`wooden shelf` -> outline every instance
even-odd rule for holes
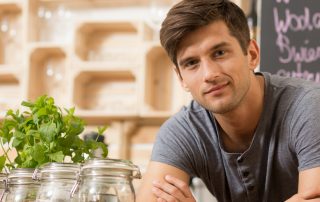
[[[17,12],[15,13],[21,12],[22,8],[22,2],[19,0],[0,0],[0,8],[1,12]]]
[[[34,46],[30,49],[29,72],[28,89],[27,98],[34,101],[37,97],[45,94],[54,97],[56,101],[56,104],[64,106],[69,106],[68,98],[67,100],[65,96],[69,94],[67,86],[69,85],[70,80],[68,76],[67,69],[66,53],[64,49],[58,46],[54,47],[42,46]]]
[[[5,115],[7,110],[10,109],[18,109],[19,105],[21,101],[21,88],[19,79],[17,77],[15,72],[7,71],[2,70],[4,69],[0,69],[0,116],[2,119]]]
[[[98,61],[103,62],[105,61],[130,64],[131,63],[136,63],[141,53],[137,47],[142,44],[142,39],[139,33],[139,26],[137,23],[117,21],[105,22],[106,21],[96,22],[83,22],[78,25],[75,37],[75,52],[79,59],[86,61]]]
[[[78,109],[99,115],[104,114],[105,116],[116,115],[138,115],[138,108],[137,87],[135,75],[131,71],[125,70],[114,70],[112,71],[82,71],[76,75],[74,80],[73,101]]]
[[[93,70],[97,71],[110,70],[125,70],[135,72],[140,69],[141,65],[137,63],[135,64],[133,63],[129,64],[128,62],[124,62],[106,61],[101,61],[103,62],[95,61],[81,61],[77,60],[72,62],[72,66],[75,70],[76,71],[88,71]]]
[[[10,76],[17,77],[18,77],[19,73],[19,70],[20,68],[16,66],[7,64],[3,64],[5,65],[0,65],[0,75],[3,77],[7,75],[7,76],[12,77]]]
[[[144,84],[144,102],[146,105],[148,111],[171,111],[172,98],[173,92],[172,90],[174,73],[170,60],[163,49],[159,46],[151,46],[149,50],[146,55],[145,83]]]
[[[21,63],[21,58],[17,57],[22,55],[23,46],[23,42],[22,19],[22,3],[14,1],[0,1],[0,64],[16,64]]]

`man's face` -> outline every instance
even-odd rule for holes
[[[250,75],[256,66],[250,63],[251,57],[250,52],[246,55],[244,54],[237,39],[229,34],[229,30],[223,21],[216,21],[191,33],[184,38],[179,47],[177,54],[178,67],[181,75],[181,82],[183,87],[192,94],[193,98],[203,106],[214,113],[219,114],[223,114],[232,111],[240,105],[244,99],[250,87]],[[251,42],[248,49],[254,48]]]

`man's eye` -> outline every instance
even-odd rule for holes
[[[225,51],[223,50],[219,50],[214,52],[214,57],[220,57],[224,55],[225,53]]]
[[[197,63],[197,61],[195,60],[191,60],[187,62],[186,62],[184,66],[186,67],[184,68],[190,68],[194,67]]]

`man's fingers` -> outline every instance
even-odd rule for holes
[[[182,193],[186,198],[190,198],[194,196],[192,194],[191,192],[188,184],[187,184],[183,181],[170,175],[166,175],[165,178],[165,180],[176,187],[180,189]]]
[[[174,186],[174,185],[167,183],[166,182],[162,183],[158,181],[154,181],[153,184],[155,187],[165,192],[173,197],[181,200],[185,198],[185,197],[182,192],[179,188]],[[168,196],[167,198],[165,198],[167,201]],[[170,198],[171,200],[171,197]]]
[[[161,198],[157,198],[157,202],[167,202],[167,201]]]
[[[163,190],[159,188],[155,187],[153,187],[152,190],[153,194],[158,198],[157,201],[158,202],[179,202],[179,200],[178,200],[174,197],[167,193]]]

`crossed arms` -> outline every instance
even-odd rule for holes
[[[188,174],[180,169],[163,163],[155,162],[150,162],[146,173],[143,178],[143,181],[139,189],[137,197],[137,202],[195,202],[195,201],[189,188],[188,183],[190,178]],[[316,167],[318,168],[308,169],[300,172],[299,175],[298,193],[293,196],[285,202],[320,202],[320,167]]]
[[[174,202],[178,201],[185,202],[196,202],[189,188],[189,181],[190,177],[187,173],[175,167],[162,163],[151,161],[149,164],[146,174],[143,177],[143,181],[139,189],[137,197],[137,202]]]

